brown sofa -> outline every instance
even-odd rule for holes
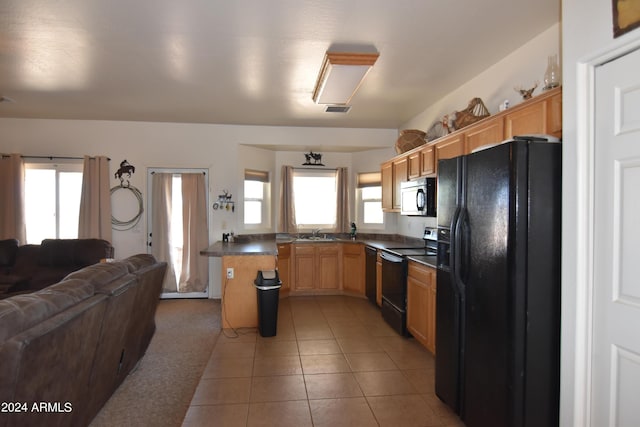
[[[32,292],[42,289],[59,281],[70,273],[92,264],[97,263],[106,258],[113,258],[114,249],[109,242],[101,239],[45,239],[38,245],[29,244],[19,246],[17,240],[13,239],[0,241],[0,298],[5,298],[13,294]]]
[[[87,426],[108,399],[143,356],[155,331],[155,315],[167,263],[156,261],[151,255],[139,254],[117,262],[95,264],[73,272],[57,283],[32,293],[16,295],[0,301],[0,402],[6,402],[8,412],[0,412],[0,427],[15,426]]]

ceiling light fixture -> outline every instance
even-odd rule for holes
[[[327,52],[324,59],[323,64],[312,97],[315,103],[320,104],[345,105],[349,102],[362,82],[364,78],[379,57],[379,53],[359,53],[337,52]]]

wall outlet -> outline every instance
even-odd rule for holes
[[[234,268],[227,268],[226,275],[227,279],[233,279],[234,277]]]

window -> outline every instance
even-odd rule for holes
[[[43,163],[26,163],[25,168],[25,210],[26,238],[28,244],[39,244],[44,238],[77,238],[82,184],[82,163],[53,164]]]
[[[269,218],[268,212],[269,212],[268,206],[269,174],[268,172],[252,170],[245,170],[244,191],[244,223],[247,228],[256,228],[262,226],[268,226]]]
[[[294,170],[293,177],[293,187],[295,216],[297,225],[301,228],[306,229],[314,228],[333,229],[337,227],[337,176],[336,171]]]
[[[382,190],[380,173],[375,172],[363,173],[358,174],[358,185],[359,221],[364,225],[382,225],[384,222],[384,217],[382,209]]]

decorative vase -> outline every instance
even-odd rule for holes
[[[544,79],[544,90],[548,90],[560,86],[559,66],[557,60],[557,55],[549,55],[548,58],[548,64],[545,72]]]

